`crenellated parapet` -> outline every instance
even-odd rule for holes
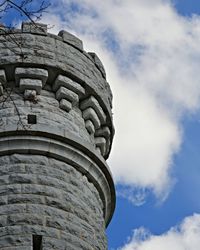
[[[69,33],[65,31],[61,31],[57,36],[47,33],[47,25],[41,24],[36,26],[29,23],[23,23],[22,29],[14,31],[14,37],[16,41],[21,41],[21,47],[14,43],[9,38],[12,34],[0,37],[2,40],[6,39],[7,46],[0,42],[0,66],[4,75],[0,76],[4,83],[6,74],[8,77],[8,82],[15,80],[15,86],[19,86],[20,92],[24,93],[26,99],[33,95],[40,94],[41,90],[46,88],[46,82],[55,94],[55,98],[59,101],[59,107],[69,113],[74,106],[81,109],[87,131],[93,136],[97,142],[97,147],[105,158],[107,158],[110,148],[114,132],[112,123],[111,106],[112,96],[109,85],[106,81],[106,77],[104,68],[101,62],[95,53],[86,53],[83,49],[82,41]],[[95,132],[103,129],[103,127],[110,131],[108,136],[102,136]],[[11,44],[12,50],[6,48]]]
[[[18,203],[22,204],[25,199],[28,205],[30,201],[35,204],[35,195],[38,196],[36,209],[41,212],[42,224],[36,232],[40,234],[52,228],[61,230],[60,241],[69,242],[66,238],[66,225],[71,215],[75,216],[74,221],[81,219],[83,225],[82,229],[87,235],[87,239],[74,249],[106,249],[104,226],[108,224],[112,216],[115,205],[115,191],[111,173],[106,162],[111,149],[114,132],[112,117],[112,95],[109,85],[106,80],[106,74],[103,66],[98,56],[94,53],[84,51],[82,41],[75,36],[65,31],[60,31],[57,36],[47,32],[47,26],[43,24],[37,24],[23,23],[21,29],[0,34],[0,165],[17,164],[21,161],[23,166],[27,166],[23,173],[16,169],[12,174],[17,176],[5,185],[21,185],[19,190],[14,191],[20,199]],[[93,238],[83,230],[90,226],[94,232]],[[57,195],[46,192],[50,187],[59,189]],[[33,216],[31,211],[27,210],[27,214]],[[89,214],[88,219],[83,214]],[[56,216],[63,219],[60,222]],[[98,229],[98,222],[102,228]],[[53,237],[57,240],[57,233]],[[33,160],[28,159],[30,154]],[[28,232],[32,234],[33,228]],[[48,209],[53,209],[51,214]],[[27,201],[27,193],[30,197]],[[10,207],[14,206],[11,201]],[[43,168],[48,169],[43,172]]]

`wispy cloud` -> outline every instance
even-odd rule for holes
[[[139,206],[143,205],[146,201],[146,197],[149,191],[144,188],[137,187],[131,186],[125,186],[127,187],[121,186],[119,185],[117,188],[117,196],[120,197],[127,199],[130,202],[135,206]]]
[[[189,112],[197,112],[200,101],[200,90],[199,86],[200,78],[199,70],[200,58],[200,17],[196,16],[189,18],[182,17],[175,10],[171,2],[166,0],[109,0],[105,1],[91,0],[60,0],[53,6],[53,11],[43,17],[45,21],[55,25],[54,32],[64,28],[76,34],[83,39],[86,50],[96,52],[102,60],[105,66],[110,84],[114,94],[114,117],[116,132],[112,153],[109,161],[115,180],[120,184],[152,190],[159,199],[166,197],[174,183],[171,174],[171,168],[173,164],[173,156],[179,151],[182,140],[182,131],[181,122],[185,114]]]
[[[128,243],[118,250],[162,250],[170,250],[168,249],[184,250],[186,249],[195,250],[199,249],[200,241],[200,215],[194,214],[195,215],[185,218],[184,220],[179,226],[171,228],[169,231],[164,234],[158,236],[150,234],[150,232],[143,228],[141,228],[134,230],[132,238],[128,239]]]

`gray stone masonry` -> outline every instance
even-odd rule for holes
[[[0,36],[0,250],[107,250],[107,243],[105,229],[112,217],[115,206],[115,191],[112,176],[106,161],[111,149],[114,132],[112,120],[112,93],[107,82],[104,68],[100,60],[95,53],[88,53],[84,51],[82,41],[75,36],[65,31],[59,32],[58,36],[47,33],[47,25],[23,23],[21,30],[14,31],[14,39],[21,41],[21,49],[12,41],[11,37]]]

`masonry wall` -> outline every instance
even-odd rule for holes
[[[10,156],[4,156],[0,158],[0,163],[1,167],[0,172],[0,247],[2,249],[9,247],[19,247],[17,249],[32,249],[32,235],[42,235],[42,249],[106,249],[106,241],[104,232],[105,226],[102,209],[103,205],[98,193],[93,184],[89,182],[86,176],[75,170],[72,166],[57,160],[48,157],[31,155],[18,154],[14,154]]]

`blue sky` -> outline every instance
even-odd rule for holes
[[[108,229],[109,245],[110,249],[116,249],[124,244],[128,240],[127,235],[130,236],[130,232],[136,228],[144,227],[150,230],[151,234],[158,235],[164,234],[172,227],[181,223],[184,218],[200,212],[200,202],[198,198],[198,191],[200,188],[200,184],[199,180],[200,176],[200,170],[199,165],[200,159],[199,150],[200,142],[199,138],[200,130],[200,124],[199,115],[198,113],[194,116],[186,116],[182,122],[182,126],[184,133],[182,145],[180,150],[174,159],[172,175],[176,178],[176,182],[167,199],[161,204],[156,204],[154,197],[149,197],[143,206],[134,206],[125,198],[118,197],[117,202],[117,209],[112,221]],[[177,0],[174,4],[176,10],[181,16],[189,17],[200,14],[200,6],[198,1]],[[137,246],[133,246],[129,249],[141,249]],[[187,249],[199,249],[194,246],[190,246]],[[162,246],[158,249],[162,250]],[[186,249],[184,247],[179,249]]]
[[[58,0],[49,8],[49,12],[43,15],[42,21],[54,27],[48,31],[56,33],[62,29],[66,29],[79,37],[83,40],[86,51],[96,51],[105,66],[109,82],[113,91],[114,99],[114,109],[113,109],[116,132],[112,153],[108,162],[116,182],[117,200],[116,211],[107,230],[109,250],[166,250],[170,249],[181,250],[199,250],[200,242],[200,202],[198,193],[200,189],[200,157],[199,153],[200,143],[200,76],[199,72],[200,64],[200,3],[196,0],[108,0],[104,1],[96,0]],[[18,23],[18,17],[14,18]]]
[[[164,233],[174,226],[180,223],[184,218],[200,211],[200,202],[198,198],[198,191],[200,188],[200,181],[199,183],[200,173],[199,165],[200,159],[199,150],[200,142],[197,135],[200,133],[200,123],[195,119],[187,119],[184,123],[184,130],[185,136],[182,148],[178,155],[175,157],[173,175],[176,176],[176,184],[165,202],[161,204],[157,204],[154,197],[150,196],[144,205],[140,206],[134,206],[125,198],[118,197],[117,202],[117,207],[112,221],[107,231],[109,240],[110,249],[116,249],[127,241],[127,236],[130,236],[133,229],[138,228],[142,226],[148,229],[153,234],[159,235]]]
[[[174,0],[176,10],[182,15],[187,16],[191,16],[193,14],[199,14],[200,12],[200,6],[198,2],[199,1],[193,0],[188,1],[186,0],[176,0],[175,2]]]

